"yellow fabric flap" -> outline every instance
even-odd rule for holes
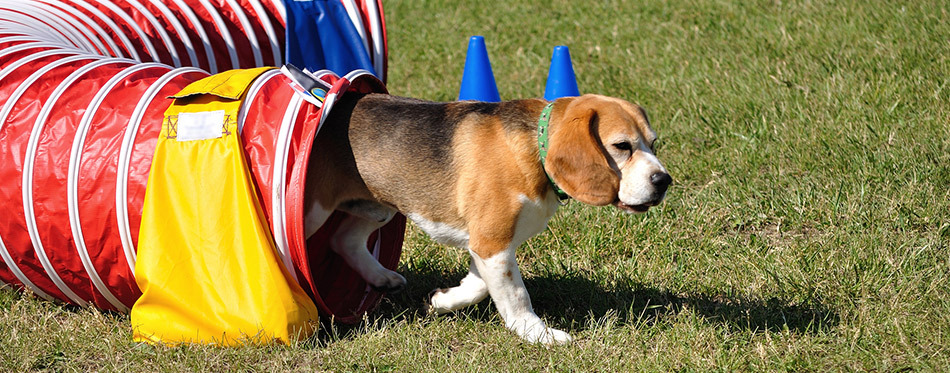
[[[136,281],[143,294],[130,311],[134,340],[158,344],[200,343],[222,345],[253,343],[288,342],[310,336],[318,326],[317,307],[282,264],[257,195],[255,184],[249,170],[235,119],[242,102],[205,95],[175,100],[166,112],[150,171],[144,204],[135,269]],[[208,122],[215,135],[181,140],[174,133],[175,124],[188,114],[214,114],[196,120]],[[222,79],[220,86],[237,87],[236,81],[247,86],[253,79],[251,72],[224,73],[239,80]],[[204,89],[188,87],[183,91],[196,92]],[[203,88],[207,83],[197,82]]]
[[[236,100],[243,96],[251,84],[259,75],[268,70],[273,69],[273,67],[264,67],[260,68],[232,70],[209,76],[198,81],[192,83],[176,94],[168,97],[177,99],[195,95],[209,94],[228,99]]]

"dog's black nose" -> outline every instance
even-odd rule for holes
[[[651,181],[657,190],[658,192],[662,192],[666,190],[668,186],[672,183],[672,178],[668,173],[662,172],[658,172],[651,175]]]

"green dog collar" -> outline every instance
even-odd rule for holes
[[[564,200],[571,197],[555,184],[555,182],[544,168],[545,161],[548,151],[548,127],[554,103],[552,102],[546,105],[542,111],[538,123],[537,130],[538,134],[537,135],[540,158],[543,170],[554,190],[559,200]]]

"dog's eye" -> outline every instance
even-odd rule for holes
[[[613,147],[621,151],[628,151],[632,150],[632,145],[628,142],[620,142],[613,144]]]

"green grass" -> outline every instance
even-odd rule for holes
[[[676,181],[663,205],[644,215],[629,216],[609,208],[591,208],[575,202],[560,210],[547,231],[523,245],[518,256],[536,311],[553,325],[573,333],[574,345],[547,347],[523,343],[503,327],[490,301],[442,318],[426,315],[421,305],[431,288],[455,285],[467,268],[467,254],[432,242],[411,226],[399,270],[411,281],[408,290],[385,299],[377,312],[355,327],[330,326],[316,339],[291,346],[158,348],[131,343],[128,317],[60,306],[4,290],[0,294],[0,370],[159,370],[558,371],[912,370],[937,371],[950,369],[950,60],[950,4],[943,2],[794,1],[451,1],[405,0],[385,2],[391,52],[391,93],[434,100],[453,100],[457,94],[469,35],[484,35],[503,99],[541,96],[552,47],[569,45],[581,91],[623,97],[645,106],[661,139],[657,152]]]

